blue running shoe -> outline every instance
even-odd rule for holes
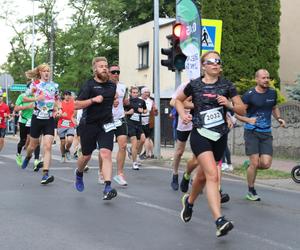
[[[105,187],[104,191],[103,192],[103,200],[110,200],[116,197],[117,195],[117,191],[109,186],[110,187]]]
[[[77,170],[75,170],[76,179],[75,184],[75,188],[76,186],[77,191],[81,192],[85,189],[84,188],[83,176],[79,176],[77,173]]]
[[[46,174],[43,175],[41,182],[41,184],[45,185],[54,181],[54,176],[49,176],[47,172]]]
[[[26,169],[30,160],[30,158],[25,157],[25,158],[22,163],[21,167],[22,169]]]

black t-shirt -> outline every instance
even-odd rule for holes
[[[116,84],[110,81],[102,83],[98,82],[92,78],[86,82],[82,87],[80,91],[77,100],[85,100],[101,95],[103,96],[103,101],[100,103],[94,103],[85,109],[84,108],[82,119],[83,123],[92,124],[90,123],[104,124],[109,123],[113,121],[112,112],[112,107],[114,99],[116,92]]]
[[[138,111],[138,108],[143,108],[144,110],[148,108],[147,107],[146,104],[144,100],[139,98],[130,98],[130,102],[129,107],[134,109],[134,113],[130,115],[127,116],[127,120],[128,122],[141,124],[141,114],[143,114]]]
[[[237,95],[237,91],[234,85],[229,81],[223,78],[219,78],[216,83],[208,84],[203,83],[201,77],[192,81],[185,87],[184,92],[185,96],[192,96],[192,101],[194,104],[194,108],[193,123],[194,127],[201,128],[203,127],[208,129],[219,133],[222,135],[228,132],[228,129],[226,121],[226,113],[227,109],[223,106],[218,104],[216,97],[220,95],[231,98]]]

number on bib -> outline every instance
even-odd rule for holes
[[[109,131],[117,129],[116,128],[116,127],[114,123],[107,123],[103,125],[103,130],[104,128],[105,132],[109,132]]]

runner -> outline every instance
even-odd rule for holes
[[[178,178],[178,171],[181,158],[185,150],[186,144],[187,141],[193,126],[192,122],[190,122],[186,124],[184,124],[180,116],[178,119],[176,134],[177,137],[175,150],[174,153],[172,165],[173,167],[173,173],[172,177],[171,186],[174,191],[177,191],[179,187]],[[175,105],[175,101],[179,93],[181,93],[187,84],[188,83],[182,83],[176,90],[171,99],[170,104],[173,108]],[[188,98],[185,102],[185,110],[186,114],[190,114],[191,110],[192,108],[193,110],[193,103],[191,102],[191,98]]]
[[[202,56],[201,61],[204,77],[192,81],[184,88],[183,92],[179,93],[176,99],[176,108],[181,118],[185,124],[189,123],[193,118],[193,127],[190,141],[193,154],[196,156],[199,167],[196,175],[193,181],[191,193],[183,195],[182,202],[183,208],[181,212],[181,219],[185,222],[190,221],[192,216],[194,202],[206,185],[207,198],[210,209],[216,224],[217,229],[216,233],[217,237],[225,235],[233,228],[233,223],[221,215],[218,171],[216,162],[221,160],[224,152],[227,141],[228,126],[225,121],[226,117],[226,110],[230,109],[242,115],[245,113],[245,108],[240,98],[237,94],[237,90],[232,83],[220,77],[221,67],[221,61],[219,53],[215,51],[209,51]],[[184,107],[184,101],[191,95],[194,106],[194,116],[185,112]],[[231,99],[232,103],[227,98]]]
[[[116,84],[117,88],[116,87],[117,98],[114,102],[112,112],[115,125],[116,126],[115,135],[118,145],[118,150],[116,159],[117,161],[117,175],[115,175],[113,179],[121,186],[127,186],[127,182],[125,178],[124,171],[124,167],[126,155],[127,139],[128,130],[127,125],[125,118],[125,112],[123,104],[127,89],[125,85],[119,81],[120,69],[118,65],[112,65],[109,70],[110,74],[110,80]]]
[[[0,91],[0,152],[1,152],[4,146],[4,140],[6,132],[6,120],[9,116],[10,114],[10,110],[7,104],[3,102],[3,93],[1,89]]]
[[[61,162],[66,162],[66,158],[69,162],[71,159],[70,149],[72,145],[74,137],[76,121],[74,117],[74,100],[70,91],[64,91],[63,95],[63,99],[61,103],[60,102],[59,111],[60,109],[62,114],[58,121],[58,128],[57,132],[61,142],[60,144],[61,158]]]
[[[26,169],[34,151],[39,144],[39,137],[43,134],[43,170],[43,176],[40,184],[47,184],[54,181],[54,176],[49,176],[49,171],[52,155],[52,146],[54,135],[54,130],[55,124],[54,119],[54,115],[60,115],[59,111],[57,111],[58,84],[50,81],[50,67],[46,64],[42,64],[31,70],[27,71],[26,74],[27,78],[34,80],[27,93],[28,96],[23,96],[23,102],[35,102],[35,106],[32,117],[30,132],[30,142],[27,148],[26,156],[22,164],[22,169]],[[31,99],[29,95],[34,95]]]
[[[153,117],[157,115],[158,111],[156,106],[154,102],[150,97],[150,91],[148,87],[145,87],[141,89],[141,95],[140,99],[144,100],[146,104],[147,109],[147,113],[143,114],[142,115],[142,129],[144,133],[143,132],[142,136],[146,137],[142,139],[140,144],[139,147],[138,153],[140,154],[139,157],[142,161],[144,159],[151,158],[153,155],[153,142],[151,138],[153,132],[153,128],[152,125],[150,129],[150,122],[152,121]],[[143,145],[145,148],[145,152],[141,153],[142,149],[143,151]]]
[[[127,111],[125,112],[127,116],[128,132],[128,136],[130,137],[131,145],[131,149],[130,151],[132,159],[133,164],[132,167],[133,170],[139,170],[140,165],[141,165],[137,160],[137,155],[139,147],[139,143],[144,143],[142,140],[145,138],[141,136],[143,134],[141,118],[141,115],[147,113],[147,107],[145,101],[139,98],[139,91],[138,87],[137,87],[132,86],[130,90],[130,96],[129,105],[126,106]],[[133,113],[132,111],[133,108]]]
[[[82,153],[77,162],[75,187],[80,192],[84,191],[83,172],[86,165],[91,158],[92,153],[98,145],[99,149],[99,153],[103,162],[103,174],[105,182],[105,185],[103,193],[103,200],[110,200],[117,196],[117,191],[111,187],[112,167],[112,156],[113,142],[115,126],[113,122],[112,111],[112,107],[116,92],[116,86],[114,82],[109,81],[108,64],[105,57],[95,57],[92,62],[92,67],[94,74],[94,78],[87,81],[80,91],[77,99],[75,102],[75,109],[84,109],[80,126],[80,132]]]
[[[258,195],[254,186],[256,178],[257,169],[267,169],[271,167],[272,162],[273,146],[272,144],[273,140],[271,126],[271,118],[272,114],[279,123],[281,128],[286,126],[284,119],[281,118],[279,109],[277,105],[277,92],[272,88],[270,88],[270,77],[269,72],[265,69],[260,69],[255,73],[256,86],[248,91],[243,95],[242,99],[246,106],[247,110],[246,116],[236,115],[236,118],[245,123],[244,130],[245,147],[246,155],[249,156],[250,164],[247,169],[248,192],[246,198],[251,201],[260,201],[260,196]]]
[[[16,162],[19,167],[21,167],[23,161],[21,153],[24,146],[29,144],[30,138],[30,130],[31,122],[33,111],[34,106],[35,106],[34,102],[23,102],[23,98],[26,97],[26,93],[21,93],[18,97],[16,101],[15,108],[14,108],[16,112],[20,112],[19,121],[20,140],[17,146]],[[33,170],[38,171],[41,167],[42,169],[43,163],[39,160],[40,150],[40,145],[38,145],[35,150],[34,153],[34,165]],[[29,98],[33,98],[33,95],[30,95]],[[29,89],[30,85],[30,84],[26,85]]]

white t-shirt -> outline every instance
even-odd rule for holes
[[[192,122],[187,123],[189,124],[184,124],[182,120],[179,115],[178,120],[177,130],[182,131],[191,131],[193,126]],[[179,93],[183,92],[184,89],[188,83],[183,83],[179,85],[175,92],[172,96],[172,99],[176,99]],[[190,109],[185,109],[185,113],[188,114],[190,114]]]
[[[80,122],[81,116],[82,118],[83,109],[79,109],[78,111],[77,109],[76,118],[77,124],[81,123]]]
[[[117,107],[115,109],[114,107],[112,108],[113,116],[114,120],[117,120],[123,118],[125,115],[124,107],[123,105],[123,101],[125,96],[126,90],[126,86],[123,84],[119,82],[118,81],[116,91],[118,95],[118,99],[119,103]]]
[[[145,125],[149,124],[150,120],[150,113],[154,103],[152,99],[150,98],[149,97],[145,100],[141,97],[139,98],[144,100],[146,104],[147,109],[147,113],[142,114],[142,125]]]

